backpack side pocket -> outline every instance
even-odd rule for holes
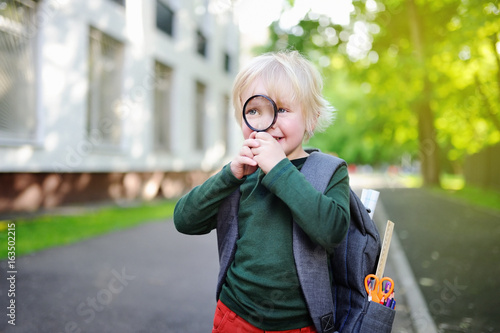
[[[392,309],[381,304],[370,301],[369,300],[366,310],[359,328],[359,333],[390,333],[392,330],[393,323],[395,316],[396,311]]]

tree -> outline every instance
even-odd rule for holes
[[[394,162],[405,153],[421,160],[423,180],[426,185],[435,185],[439,183],[441,163],[455,171],[459,171],[465,155],[500,141],[499,121],[500,89],[499,5],[492,2],[475,3],[457,0],[389,0],[382,2],[366,0],[352,2],[355,7],[350,25],[344,26],[335,25],[324,15],[310,12],[294,26],[285,28],[279,20],[272,25],[269,50],[290,47],[305,53],[322,68],[326,79],[325,90],[327,95],[341,111],[337,120],[343,124],[334,128],[318,139],[328,138],[328,142],[323,144],[354,162]]]

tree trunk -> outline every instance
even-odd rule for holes
[[[415,50],[416,63],[419,67],[420,79],[423,83],[423,89],[421,97],[414,105],[415,111],[418,117],[419,146],[421,166],[421,170],[423,178],[424,186],[429,186],[440,185],[440,178],[439,148],[436,138],[436,133],[434,125],[434,116],[430,104],[430,97],[432,89],[432,85],[428,78],[425,62],[425,43],[422,35],[423,31],[420,21],[417,7],[414,0],[409,0],[409,20],[411,40]]]

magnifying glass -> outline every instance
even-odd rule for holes
[[[254,95],[247,100],[244,105],[243,110],[243,118],[247,126],[254,131],[260,132],[264,132],[274,125],[277,119],[278,110],[276,105],[274,101],[269,97],[264,95]]]

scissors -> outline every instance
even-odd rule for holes
[[[375,302],[379,303],[383,300],[387,300],[387,299],[394,289],[394,283],[392,279],[388,277],[384,277],[379,281],[376,275],[372,274],[368,274],[365,278],[364,282],[365,288],[368,294],[369,299]],[[386,283],[384,287],[384,282]],[[375,282],[375,284],[372,283]]]

